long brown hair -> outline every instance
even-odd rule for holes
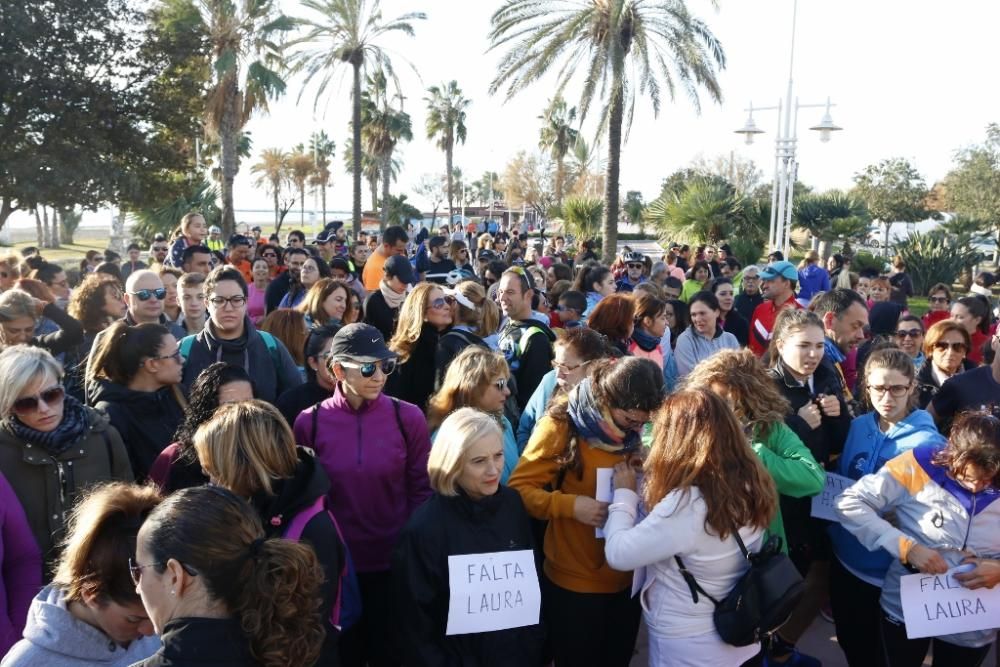
[[[303,300],[296,309],[309,316],[314,326],[321,326],[327,324],[329,318],[323,307],[326,300],[332,293],[339,289],[344,291],[345,297],[345,310],[340,323],[345,325],[353,322],[352,311],[350,307],[353,290],[343,281],[331,278],[321,278],[310,287]]]
[[[271,334],[282,342],[297,366],[305,366],[304,351],[307,335],[305,319],[305,314],[300,310],[285,308],[280,308],[270,312],[260,325],[259,329]]]
[[[614,294],[603,298],[594,308],[588,319],[588,327],[607,336],[614,341],[620,341],[628,338],[632,332],[636,310],[636,305],[634,300],[631,296],[622,294]]]
[[[650,510],[672,491],[688,494],[693,486],[698,488],[707,507],[706,527],[721,538],[726,538],[740,527],[751,526],[762,529],[767,527],[777,511],[777,492],[771,476],[749,446],[740,424],[728,404],[708,388],[687,388],[670,395],[654,419],[653,444],[644,464],[645,478],[643,494],[646,507]]]
[[[401,363],[405,363],[416,346],[422,332],[426,314],[429,304],[429,295],[436,289],[444,291],[440,285],[425,282],[417,285],[406,297],[401,307],[395,333],[389,342],[388,346],[390,350],[397,354]]]

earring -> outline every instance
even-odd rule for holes
[[[172,595],[170,596],[174,596],[176,595],[176,591],[175,590],[171,590],[170,594]]]

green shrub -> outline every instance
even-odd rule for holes
[[[952,235],[932,232],[927,234],[912,233],[904,240],[896,243],[896,252],[905,262],[907,272],[913,283],[915,294],[926,295],[929,288],[939,282],[949,285],[953,284],[964,270],[970,269],[974,264],[981,260],[981,253],[973,249],[967,234]]]

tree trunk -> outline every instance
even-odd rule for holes
[[[389,212],[390,178],[391,180],[391,151],[383,157],[382,172],[382,206],[380,222],[380,233],[384,233],[385,229],[388,224]]]
[[[609,112],[608,137],[608,162],[606,170],[605,209],[605,216],[603,228],[603,238],[602,257],[605,264],[609,265],[613,262],[617,252],[617,228],[619,208],[619,181],[623,115],[623,92],[621,83],[621,78],[617,78],[613,91]]]
[[[219,130],[221,147],[221,184],[222,214],[221,225],[223,233],[223,238],[227,238],[233,234],[235,229],[235,214],[234,209],[233,186],[238,167],[238,160],[237,149],[239,129],[237,119],[239,112],[238,106],[239,100],[237,82],[234,76],[229,76],[226,81],[224,108]]]
[[[50,247],[55,248],[60,248],[61,245],[60,240],[60,218],[58,210],[53,207],[50,223],[51,228],[50,235]]]
[[[300,227],[304,227],[304,216],[305,194],[305,185],[304,180],[300,185],[299,189],[300,199]]]
[[[4,195],[0,201],[0,230],[5,226],[8,219],[17,208],[12,203],[12,199]]]
[[[33,209],[35,218],[36,226],[37,247],[40,248],[44,247],[44,233],[41,219],[37,205]]]
[[[325,225],[327,215],[326,204],[326,186],[325,181],[321,186],[320,194],[323,219]]]
[[[560,155],[556,162],[556,174],[555,191],[556,205],[561,210],[564,193],[564,180],[565,176],[564,169],[564,157]]]
[[[117,214],[112,220],[111,241],[110,245],[111,249],[120,254],[124,255],[125,249],[124,239],[125,235],[125,228],[127,209],[124,205],[121,205]]]
[[[352,115],[352,124],[353,142],[352,146],[353,182],[353,217],[353,232],[356,236],[361,229],[361,161],[361,81],[360,62],[354,62],[353,68]]]
[[[272,183],[273,189],[273,199],[275,219],[275,224],[276,230],[280,225],[280,213],[279,196],[280,184]]]
[[[821,260],[825,263],[831,254],[832,245],[831,241],[825,240],[821,240],[819,243],[819,250],[818,250]]]
[[[454,217],[453,198],[453,149],[454,141],[451,126],[448,129],[448,140],[446,146],[447,192],[449,214],[448,225],[450,229]]]
[[[368,183],[370,191],[371,201],[372,205],[371,207],[372,211],[378,211],[378,198],[379,180],[377,174],[373,174]]]
[[[43,241],[43,248],[51,248],[52,246],[51,229],[49,225],[49,219],[47,206],[43,205],[42,208]]]

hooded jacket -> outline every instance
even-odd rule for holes
[[[502,551],[535,550],[529,517],[517,492],[502,486],[493,496],[474,501],[460,490],[455,497],[436,494],[413,514],[401,535],[392,560],[393,609],[396,615],[397,641],[404,664],[410,667],[517,667],[542,664],[543,632],[539,624],[499,631],[446,636],[450,597],[448,556]]]
[[[165,447],[173,441],[174,434],[184,417],[184,409],[178,401],[175,387],[164,387],[154,392],[136,391],[116,383],[103,381],[92,384],[91,401],[96,409],[106,413],[112,426],[116,428],[125,444],[136,480],[144,480],[156,458]]]
[[[249,642],[236,619],[186,618],[175,618],[166,623],[163,629],[162,646],[153,655],[135,664],[131,667],[258,667],[259,663],[252,657]]]
[[[19,439],[11,429],[6,419],[0,423],[0,470],[10,483],[24,510],[33,534],[46,564],[53,562],[57,555],[55,547],[62,539],[66,514],[73,508],[80,493],[88,486],[104,481],[133,481],[133,474],[127,451],[116,429],[110,425],[107,416],[90,408],[86,408],[90,432],[76,445],[54,458],[48,455],[42,447]],[[48,574],[43,574],[45,581],[50,578]]]
[[[373,401],[365,401],[357,411],[350,405],[339,384],[333,396],[301,413],[295,422],[294,431],[298,444],[311,447],[330,480],[329,507],[335,514],[358,572],[378,572],[389,570],[391,550],[400,532],[412,513],[430,496],[427,466],[430,443],[425,416],[416,406],[401,401],[395,406],[392,398],[383,394]],[[314,412],[316,428],[312,429]],[[406,433],[400,432],[400,421]]]
[[[804,268],[798,271],[799,279],[798,283],[799,291],[798,297],[807,302],[816,294],[822,292],[826,292],[830,290],[830,276],[826,269],[814,263],[808,265]]]
[[[723,330],[721,326],[717,325],[714,336],[709,339],[696,332],[692,324],[680,334],[674,352],[677,368],[677,377],[682,378],[691,372],[698,363],[712,356],[717,352],[724,349],[739,349],[739,343],[734,335]]]
[[[33,597],[41,586],[41,557],[23,510],[9,483],[0,474],[0,655],[4,655],[21,636],[24,627],[29,606]]]
[[[69,611],[62,591],[54,586],[48,586],[40,591],[31,604],[24,633],[24,638],[15,645],[0,664],[4,667],[127,667],[152,655],[161,644],[156,636],[143,637],[130,643],[128,647],[122,647],[98,629],[74,617]]]
[[[195,335],[184,364],[182,384],[189,388],[203,369],[220,360],[242,368],[250,375],[254,383],[256,397],[272,404],[282,392],[303,382],[301,373],[282,342],[275,337],[276,349],[272,352],[246,316],[243,335],[233,340],[218,339],[214,332],[211,320],[207,321],[204,329]]]
[[[920,409],[915,409],[904,419],[884,433],[879,429],[877,412],[870,412],[855,418],[852,422],[844,448],[843,453],[837,463],[837,473],[854,480],[858,480],[879,470],[891,459],[918,446],[942,446],[946,440],[938,431],[929,413]],[[871,551],[862,544],[840,524],[832,524],[829,529],[835,555],[848,571],[867,583],[880,587],[893,557],[883,549]]]

